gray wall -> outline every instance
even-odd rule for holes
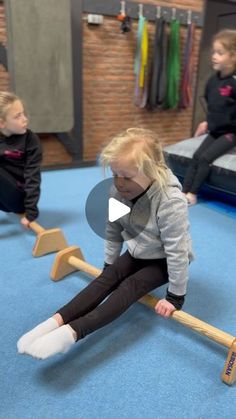
[[[71,9],[70,0],[5,0],[7,23],[7,52],[8,66],[10,77],[11,89],[24,100],[30,121],[30,128],[36,132],[40,133],[69,131],[74,125],[73,114],[72,50],[71,29]]]

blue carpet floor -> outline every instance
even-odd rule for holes
[[[0,313],[1,325],[0,366],[0,419],[7,419],[142,419],[231,419],[236,417],[236,384],[230,387],[221,382],[220,377],[227,355],[227,349],[171,320],[166,320],[157,316],[149,309],[137,303],[115,322],[78,342],[69,353],[43,361],[16,354],[16,341],[23,333],[48,317],[86,285],[90,279],[78,271],[56,283],[50,280],[50,271],[56,254],[52,254],[34,259],[31,254],[35,239],[35,233],[22,230],[15,216],[0,213],[1,295]],[[204,200],[189,209],[193,242],[196,258],[190,267],[190,281],[184,310],[201,319],[231,334],[236,336],[236,284],[235,280],[236,264],[235,242],[236,232],[236,210],[228,205]],[[89,263],[98,267],[103,266],[103,240],[95,235],[86,222],[85,213],[85,202],[89,192],[103,177],[101,169],[96,167],[58,171],[43,172],[40,224],[46,228],[61,227],[70,245],[79,245]],[[154,292],[159,296],[164,295],[164,288]]]

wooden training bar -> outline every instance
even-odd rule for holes
[[[225,384],[232,385],[236,379],[236,337],[229,334],[181,310],[172,312],[171,318],[189,328],[230,349],[229,350],[221,378]],[[96,277],[100,275],[102,271],[85,262],[83,255],[79,247],[75,246],[71,246],[57,253],[51,273],[52,280],[56,281],[75,271],[80,270],[94,277]],[[159,299],[151,295],[146,295],[139,300],[139,302],[152,309],[154,309]]]
[[[34,257],[38,257],[41,256],[64,249],[68,246],[67,242],[62,232],[59,228],[49,229],[45,229],[36,222],[32,221],[29,225],[30,229],[34,231],[37,235],[35,244],[32,252]],[[25,214],[19,214],[19,217],[22,218]]]

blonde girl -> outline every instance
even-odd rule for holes
[[[209,133],[195,153],[187,171],[183,185],[183,191],[188,199],[189,204],[196,204],[198,191],[203,183],[207,178],[209,174],[212,162],[219,157],[224,154],[236,145],[236,30],[230,30],[226,29],[221,31],[214,36],[211,59],[212,67],[216,73],[208,80],[205,91],[205,98],[208,107],[207,120],[199,124],[195,134],[196,137],[203,134]]]
[[[163,285],[168,283],[166,296],[159,301],[156,307],[156,312],[167,318],[173,311],[182,307],[187,286],[189,261],[191,260],[191,243],[188,230],[189,226],[186,200],[182,195],[180,183],[165,165],[161,148],[157,135],[152,130],[133,128],[127,130],[114,138],[103,150],[101,154],[101,161],[103,165],[111,168],[114,178],[114,185],[111,190],[111,196],[130,207],[131,212],[113,222],[107,221],[105,248],[105,267],[101,275],[94,280],[68,303],[50,318],[22,336],[18,342],[18,351],[40,359],[44,359],[59,352],[65,352],[73,344],[87,335],[113,321],[124,312],[135,302],[147,293]],[[127,250],[121,255],[122,243],[126,242]]]
[[[40,193],[40,165],[42,157],[41,147],[39,139],[34,133],[27,128],[28,122],[22,101],[13,93],[9,92],[0,92],[0,210],[6,212],[22,213],[26,214],[21,219],[21,223],[25,228],[29,227],[29,223],[38,217],[38,209],[37,205]]]

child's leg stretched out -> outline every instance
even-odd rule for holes
[[[100,276],[93,281],[73,299],[60,310],[63,315],[57,313],[52,317],[37,326],[27,333],[22,336],[17,343],[19,353],[27,353],[30,346],[36,339],[58,328],[91,311],[106,298],[106,296],[110,294],[126,276],[134,272],[138,269],[135,259],[130,256],[128,252],[119,257],[117,261],[112,265],[107,267]],[[62,329],[66,331],[66,327]]]
[[[93,310],[84,316],[74,320],[75,321],[70,322],[71,327],[76,331],[77,337],[78,340],[85,337],[87,335],[113,321],[123,313],[135,302],[152,290],[168,282],[168,276],[166,262],[165,258],[158,260],[143,260],[141,266],[138,271],[124,279],[108,298]]]
[[[70,332],[72,337],[72,329],[75,333],[73,336],[73,343],[89,334],[111,322],[127,310],[129,306],[151,290],[162,285],[168,281],[167,269],[165,260],[154,261],[142,260],[136,260],[136,265],[139,269],[139,271],[122,280],[106,300],[86,314],[79,316],[64,326],[35,340],[28,349],[27,353],[37,358],[46,358],[59,352],[64,352],[65,342],[67,339],[68,327],[71,328]],[[58,311],[65,322],[71,308],[70,303]],[[80,294],[75,298],[79,300]],[[74,305],[76,300],[72,300]]]

